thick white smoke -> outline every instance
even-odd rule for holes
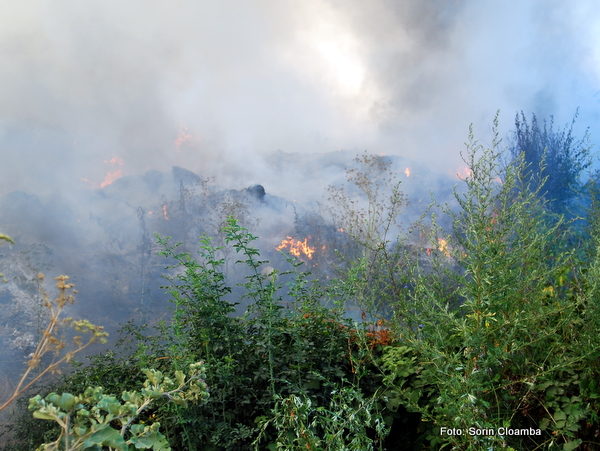
[[[122,159],[121,175],[134,174],[179,165],[239,187],[270,178],[269,192],[289,191],[290,176],[265,175],[269,164],[262,157],[278,149],[290,152],[324,152],[342,148],[400,155],[421,161],[443,171],[456,170],[468,123],[475,122],[485,134],[496,109],[502,109],[504,129],[509,129],[516,110],[556,115],[559,124],[569,120],[578,105],[581,109],[580,124],[593,126],[598,118],[598,86],[600,79],[599,32],[599,6],[592,0],[479,2],[430,0],[425,2],[381,0],[369,2],[349,0],[262,0],[251,2],[190,1],[56,1],[0,2],[0,194],[17,189],[56,195],[100,185],[112,168],[110,161],[115,155]],[[191,137],[181,147],[174,144],[184,126]]]

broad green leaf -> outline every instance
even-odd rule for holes
[[[113,429],[108,425],[98,425],[101,427],[95,431],[85,443],[86,446],[98,445],[105,446],[109,446],[118,449],[122,451],[127,451],[128,445],[120,434],[117,430]]]
[[[130,443],[134,444],[137,449],[152,449],[158,451],[170,451],[171,449],[166,439],[160,432],[156,431],[152,431],[139,437],[134,437],[130,439]]]
[[[556,412],[555,413],[553,417],[554,417],[555,421],[566,420],[566,414],[561,410],[560,410]]]
[[[563,451],[571,451],[575,449],[582,443],[582,439],[575,439],[577,440],[570,441],[564,444],[563,447]]]
[[[76,403],[76,398],[72,395],[68,393],[63,393],[60,397],[57,393],[53,393],[45,397],[47,401],[57,406],[65,411],[70,411]]]

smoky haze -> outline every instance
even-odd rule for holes
[[[186,236],[205,230],[197,218],[218,225],[215,209],[224,214],[240,202],[249,204],[249,222],[261,218],[263,235],[271,251],[290,231],[295,215],[305,213],[323,197],[325,186],[343,181],[345,164],[362,151],[392,156],[416,217],[428,203],[430,190],[448,192],[464,166],[459,157],[471,122],[478,138],[486,142],[495,112],[501,109],[501,133],[511,130],[515,111],[535,112],[540,118],[555,115],[557,125],[569,122],[579,106],[578,127],[591,126],[592,141],[597,139],[600,65],[600,5],[594,0],[562,1],[358,0],[152,1],[72,0],[19,2],[0,0],[0,231],[16,239],[17,245],[0,247],[0,271],[10,280],[0,287],[0,348],[13,354],[0,357],[0,366],[20,368],[35,341],[31,299],[38,271],[71,274],[77,284],[80,315],[103,325],[130,319],[135,309],[162,308],[159,277],[165,262],[150,259],[157,251],[152,232]],[[219,188],[207,193],[200,183],[213,176]],[[246,188],[260,183],[267,193],[258,197]]]
[[[541,116],[554,114],[559,124],[569,120],[579,105],[582,125],[596,124],[600,70],[599,6],[593,1],[558,2],[376,1],[372,2],[308,0],[303,2],[264,0],[251,2],[61,1],[2,2],[0,20],[0,116],[0,194],[19,189],[69,200],[80,190],[98,188],[109,174],[132,175],[178,165],[201,174],[215,175],[222,184],[243,186],[270,178],[269,192],[290,193],[289,178],[269,173],[268,155],[275,150],[308,153],[353,149],[404,156],[449,173],[461,166],[459,155],[469,122],[474,122],[485,134],[497,108],[503,112],[503,126],[508,129],[517,110],[534,111]]]

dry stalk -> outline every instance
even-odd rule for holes
[[[73,283],[68,283],[69,276],[62,275],[55,278],[58,291],[58,296],[52,303],[49,299],[48,294],[42,287],[40,290],[44,305],[50,311],[50,319],[35,350],[29,359],[27,368],[8,400],[0,405],[0,412],[4,409],[26,390],[48,373],[58,373],[60,364],[71,360],[75,354],[79,353],[97,340],[102,343],[106,342],[107,333],[103,331],[103,327],[92,324],[86,320],[75,320],[71,318],[60,319],[61,314],[66,305],[73,305],[75,292]],[[68,325],[77,331],[90,335],[85,343],[80,335],[75,336],[73,340],[74,348],[61,356],[61,352],[66,346],[66,340],[58,337],[58,332]],[[30,379],[32,371],[41,365],[43,357],[50,353],[54,353],[54,360],[37,375]],[[38,277],[40,281],[40,287],[45,275],[40,273]]]

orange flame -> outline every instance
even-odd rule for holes
[[[104,181],[100,184],[100,188],[103,188],[111,184],[118,179],[122,177],[122,174],[121,170],[115,170],[117,171],[108,172],[105,177]]]
[[[409,176],[410,178],[411,170],[410,172],[410,168],[407,167],[404,172],[408,178]]]
[[[163,215],[163,216],[165,220],[169,220],[168,214],[167,211],[167,207],[165,203],[162,207]]]
[[[174,144],[178,147],[180,147],[191,142],[192,136],[187,127],[181,127],[179,133],[179,134]]]
[[[463,180],[467,178],[472,176],[472,172],[468,166],[462,167],[464,168],[459,169],[459,173],[456,174],[459,179]]]
[[[440,238],[438,240],[437,252],[438,251],[444,254],[447,258],[451,257],[449,246],[447,240]],[[424,250],[428,256],[431,256],[433,251],[437,249],[431,248],[425,248]]]
[[[114,165],[118,165],[122,166],[124,162],[123,161],[120,157],[116,156],[108,160],[105,160],[104,163],[109,163],[114,166]]]
[[[287,247],[292,255],[299,257],[303,254],[307,256],[311,260],[316,249],[316,248],[309,246],[307,242],[310,236],[304,239],[304,241],[300,241],[288,236],[287,239],[282,240],[281,244],[275,249],[279,251]]]
[[[122,173],[120,169],[117,169],[112,171],[108,171],[105,177],[103,182],[100,184],[100,188],[103,188],[111,184],[118,179],[122,177]],[[104,163],[109,164],[113,166],[117,165],[121,166],[123,165],[123,161],[120,157],[116,156],[108,160],[105,160]]]
[[[446,257],[450,257],[450,253],[449,253],[447,240],[439,238],[438,241],[438,250],[443,253]]]

